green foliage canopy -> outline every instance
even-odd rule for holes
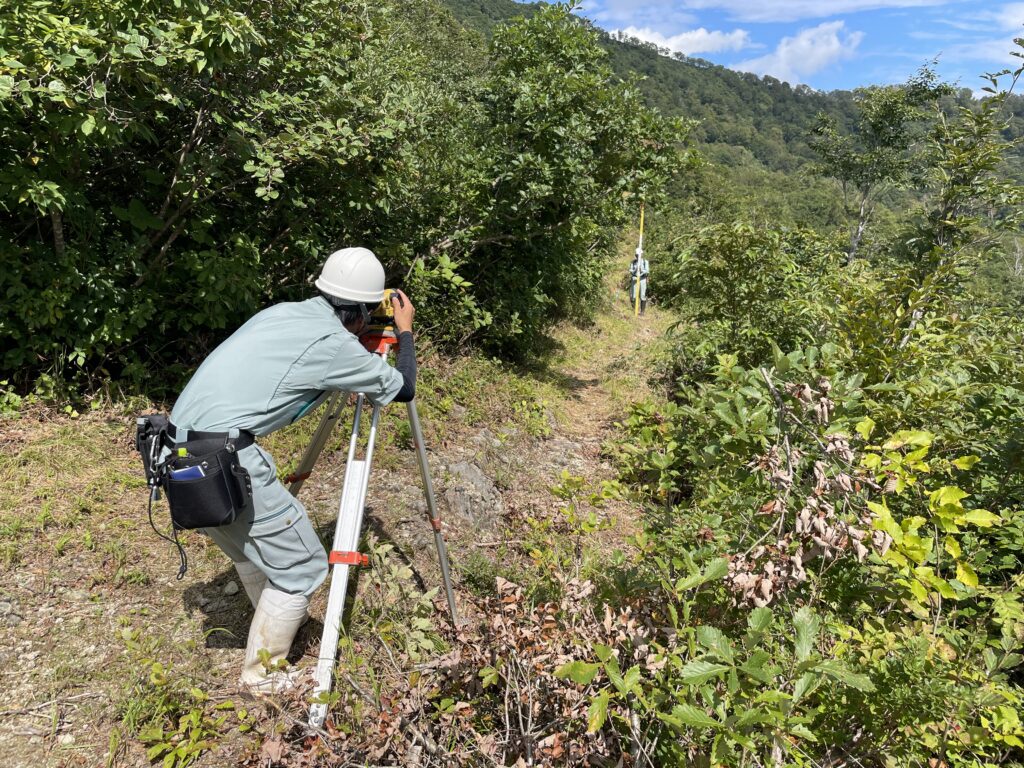
[[[629,197],[665,174],[681,128],[645,110],[634,87],[619,83],[605,65],[596,37],[559,6],[512,25],[496,38],[490,52],[430,3],[241,2],[114,3],[13,2],[0,8],[0,290],[6,298],[0,318],[2,368],[21,372],[23,385],[39,370],[67,376],[78,370],[142,375],[142,361],[191,363],[223,334],[270,301],[309,296],[310,283],[325,255],[340,244],[368,244],[420,300],[422,325],[442,344],[477,338],[493,347],[523,353],[543,327],[591,286]]]

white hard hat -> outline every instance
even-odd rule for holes
[[[335,298],[356,303],[377,303],[383,300],[385,284],[385,271],[373,252],[368,249],[360,247],[353,247],[339,250],[331,254],[326,261],[319,277],[315,282],[316,287],[323,292]]]

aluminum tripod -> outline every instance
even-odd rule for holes
[[[324,623],[324,630],[315,675],[314,696],[328,693],[331,689],[347,589],[350,566],[367,565],[367,557],[357,552],[365,510],[365,505],[381,407],[375,403],[372,407],[369,433],[362,457],[358,458],[361,420],[365,396],[359,393],[356,400],[341,501],[335,529],[333,544],[329,557],[331,583]],[[422,432],[415,401],[410,401],[407,405],[408,418],[416,451],[430,523],[432,527],[453,627],[458,626],[458,620],[445,542],[436,503]],[[294,496],[309,476],[343,411],[344,403],[340,394],[335,392],[328,400],[324,414],[295,474],[286,477]],[[310,707],[309,725],[321,727],[327,716],[327,703],[315,703]]]

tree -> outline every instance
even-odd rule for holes
[[[812,132],[811,147],[820,159],[815,171],[839,181],[847,211],[852,219],[847,260],[854,259],[881,192],[888,188],[903,186],[916,172],[916,146],[922,135],[921,122],[927,114],[926,107],[951,90],[948,86],[938,83],[934,72],[926,66],[903,85],[865,88],[857,91],[859,112],[856,134],[841,134],[834,117],[822,112]]]

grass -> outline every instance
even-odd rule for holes
[[[127,447],[131,419],[121,412],[91,413],[75,418],[50,413],[37,406],[15,418],[3,417],[0,428],[0,532],[4,540],[0,556],[5,566],[11,567],[46,549],[61,556],[79,547],[89,550],[95,548],[100,526],[130,512],[125,502],[133,495],[138,499],[145,482],[134,471],[133,456]]]

